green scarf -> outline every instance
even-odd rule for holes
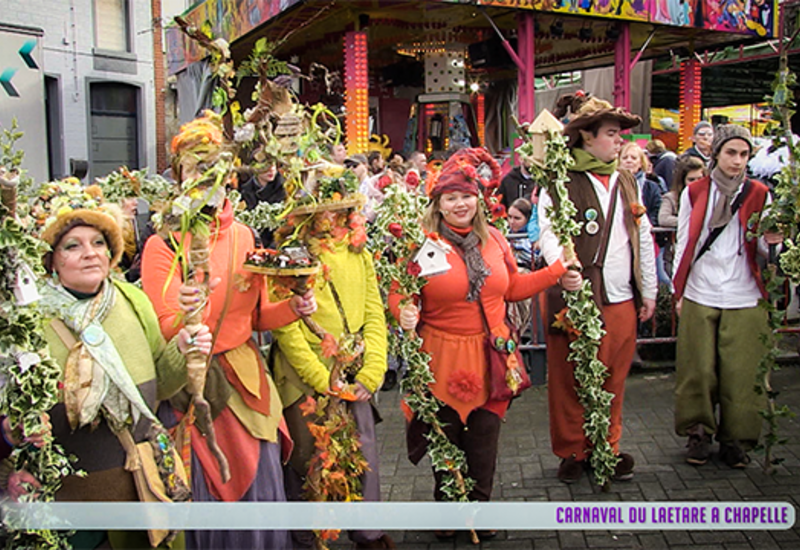
[[[616,171],[617,167],[617,161],[616,159],[608,163],[605,163],[582,148],[573,148],[571,152],[575,162],[571,170],[578,172],[589,172],[602,175],[610,175]]]
[[[77,427],[92,423],[102,408],[106,419],[115,433],[131,422],[134,427],[142,415],[157,424],[157,419],[145,401],[127,369],[116,347],[101,324],[113,306],[116,295],[116,286],[107,278],[98,296],[79,300],[60,285],[49,280],[40,290],[44,307],[49,308],[78,338],[78,344],[70,352],[70,358],[80,355],[81,351],[86,351],[93,364],[89,365],[91,385],[83,395],[77,415]]]

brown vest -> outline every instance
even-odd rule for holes
[[[586,173],[569,171],[568,194],[577,209],[577,220],[583,223],[581,233],[573,239],[576,253],[582,265],[584,278],[591,280],[594,299],[599,308],[609,303],[602,276],[602,270],[611,229],[610,223],[606,220],[592,183]],[[616,207],[623,207],[625,225],[630,241],[632,256],[631,279],[636,307],[641,307],[642,283],[640,261],[640,244],[638,223],[634,217],[632,205],[639,202],[638,185],[634,176],[628,170],[619,170],[616,186]],[[560,285],[548,288],[548,315],[550,330],[557,333],[561,330],[552,328],[555,314],[562,310],[565,306]],[[591,235],[587,230],[587,224],[593,220],[587,219],[587,213],[593,210],[597,214],[594,220],[598,225],[598,230]],[[553,196],[553,200],[557,202],[557,197]],[[609,212],[613,215],[611,208]]]

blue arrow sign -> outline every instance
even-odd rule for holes
[[[19,53],[22,58],[28,67],[32,69],[38,69],[38,66],[32,56],[31,53],[36,46],[36,40],[31,39],[31,40],[26,41],[24,45],[20,48]]]
[[[19,94],[15,87],[11,84],[11,80],[18,69],[13,68],[9,68],[4,70],[0,77],[0,84],[5,90],[8,95],[12,97],[19,97]]]

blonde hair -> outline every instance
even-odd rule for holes
[[[444,219],[441,213],[439,202],[442,195],[436,195],[430,201],[423,216],[422,223],[425,230],[429,232],[439,232]],[[473,230],[481,242],[481,246],[485,245],[489,238],[489,225],[485,215],[483,203],[478,196],[478,203],[475,216],[472,221],[472,226]]]
[[[636,147],[640,158],[640,162],[641,166],[640,168],[643,172],[648,173],[650,165],[649,160],[645,151],[635,142],[628,142],[622,146],[619,155],[619,160],[623,157],[629,148],[630,149]]]

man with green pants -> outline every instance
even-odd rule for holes
[[[757,259],[758,254],[766,255],[768,245],[782,243],[782,234],[766,233],[762,239],[754,237],[762,210],[769,201],[768,189],[764,184],[746,177],[747,164],[752,152],[752,139],[748,130],[733,124],[718,127],[713,139],[710,175],[689,184],[681,195],[673,283],[681,317],[677,345],[675,403],[675,424],[677,435],[688,436],[686,462],[695,465],[705,464],[709,458],[711,442],[714,435],[720,444],[719,458],[731,468],[743,468],[750,462],[747,453],[759,439],[763,401],[754,391],[757,367],[765,350],[760,337],[767,329],[766,313],[758,306],[759,299],[766,296]]]

